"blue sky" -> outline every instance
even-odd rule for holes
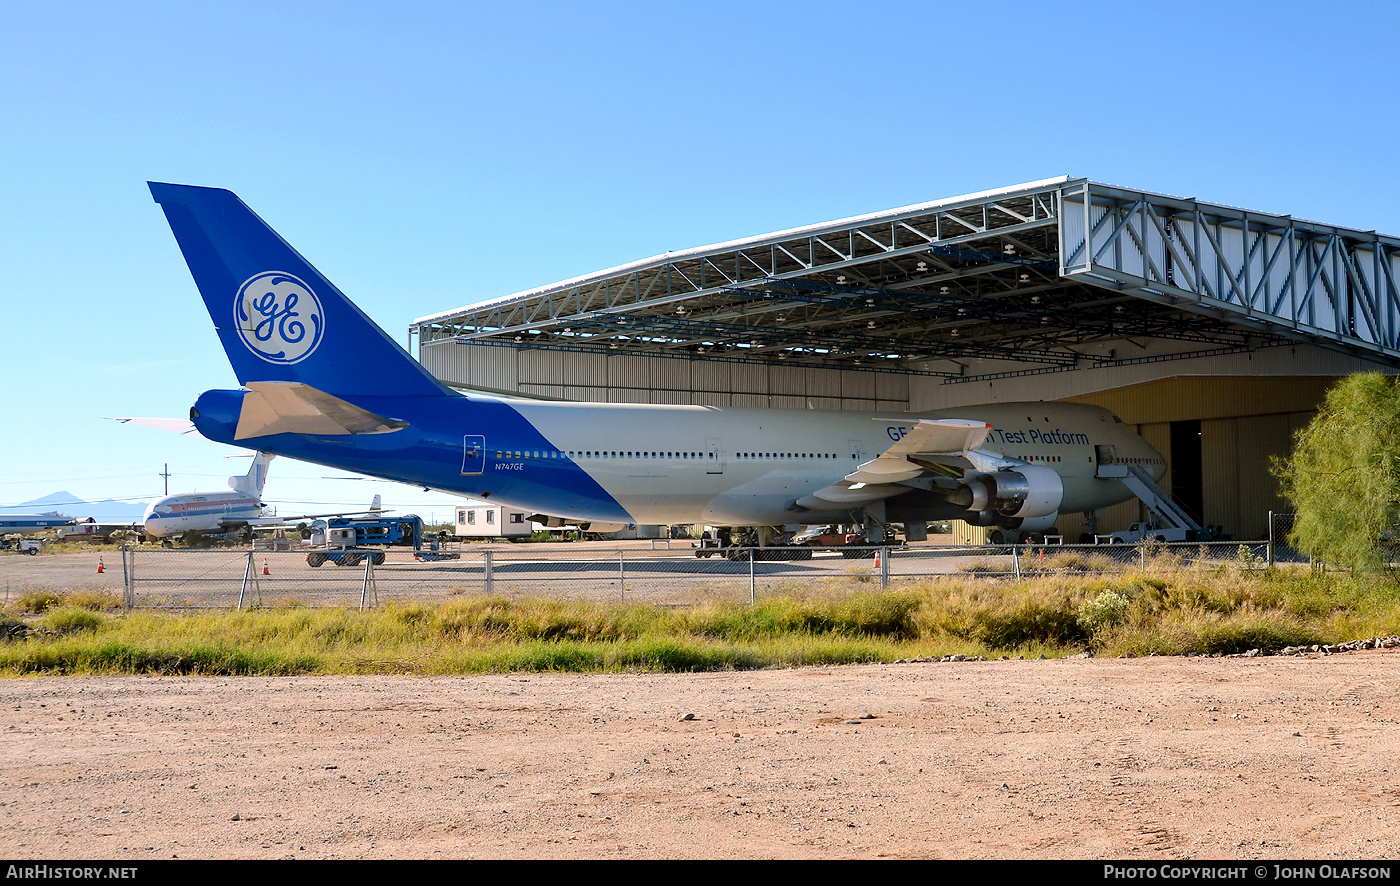
[[[0,507],[64,489],[86,499],[160,495],[162,464],[170,463],[171,491],[215,490],[246,465],[223,445],[105,422],[108,415],[182,416],[202,390],[236,385],[163,216],[144,186],[148,179],[231,188],[401,343],[414,318],[663,252],[1063,174],[1400,235],[1395,46],[1400,4],[1251,2],[737,3],[138,2],[21,4],[8,8],[0,38],[0,370]],[[272,466],[266,498],[284,512],[362,503],[379,491],[389,507],[446,515],[453,500],[392,484],[326,480],[327,469],[280,460]]]

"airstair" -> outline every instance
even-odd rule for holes
[[[1125,475],[1117,478],[1144,503],[1150,512],[1162,523],[1171,527],[1192,530],[1200,534],[1204,530],[1189,514],[1172,500],[1169,494],[1155,484],[1148,469],[1137,465],[1127,465]]]

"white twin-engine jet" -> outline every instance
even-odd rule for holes
[[[243,389],[206,391],[191,410],[193,424],[208,439],[529,510],[543,523],[686,523],[753,527],[847,522],[865,525],[952,519],[1025,531],[1047,530],[1060,514],[1094,511],[1132,497],[1123,482],[1098,476],[1100,464],[1131,465],[1156,480],[1166,471],[1163,457],[1106,409],[1061,403],[1007,403],[897,416],[846,412],[547,402],[454,391],[432,376],[233,194],[225,190],[151,183]]]

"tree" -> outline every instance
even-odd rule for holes
[[[1311,423],[1296,434],[1293,453],[1287,460],[1276,460],[1273,469],[1282,482],[1282,492],[1294,505],[1297,515],[1288,539],[1300,550],[1358,570],[1386,566],[1400,530],[1400,379],[1371,372],[1345,378],[1328,391],[1323,405]]]

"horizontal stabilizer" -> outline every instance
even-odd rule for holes
[[[285,433],[327,436],[389,433],[407,427],[409,423],[377,415],[303,383],[295,382],[250,382],[244,395],[234,439],[239,440]]]
[[[121,423],[145,427],[185,435],[196,434],[196,429],[192,421],[187,418],[136,417],[112,417],[111,419]]]

